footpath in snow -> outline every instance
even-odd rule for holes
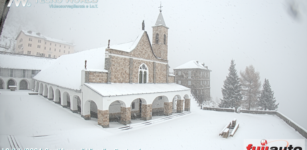
[[[55,149],[59,148],[70,149],[77,149],[86,148],[114,150],[114,149],[125,150],[158,150],[165,149],[169,150],[192,149],[196,150],[200,149],[225,150],[238,150],[243,148],[244,139],[304,139],[301,135],[279,118],[273,115],[261,115],[225,112],[221,112],[200,110],[194,100],[191,100],[191,112],[186,112],[183,114],[175,113],[171,116],[154,116],[152,120],[147,121],[137,120],[132,120],[132,124],[128,127],[114,122],[110,123],[110,128],[103,128],[97,124],[97,119],[85,120],[79,114],[73,113],[69,110],[39,95],[28,95],[28,91],[18,91],[12,92],[8,90],[0,90],[0,148],[10,148],[10,144],[15,144],[23,148],[44,148]],[[241,124],[235,135],[226,139],[219,136],[220,131],[234,118]],[[307,143],[305,138],[305,144]]]

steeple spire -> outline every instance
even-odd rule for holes
[[[160,7],[157,7],[161,10],[159,11],[162,12],[162,7],[163,7],[160,1]]]
[[[159,15],[155,24],[155,26],[165,26],[166,28],[166,25],[164,19],[162,15],[162,7],[163,7],[161,3],[160,2],[160,7],[158,7],[160,11]]]

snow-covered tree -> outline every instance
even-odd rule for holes
[[[274,93],[271,89],[271,87],[269,83],[269,80],[267,79],[265,79],[263,86],[263,90],[261,91],[261,95],[259,99],[259,106],[260,106],[265,110],[275,110],[277,109],[279,104],[275,104],[276,102],[275,98],[274,97]]]
[[[221,99],[221,103],[220,103],[219,107],[223,108],[227,108],[234,107],[237,111],[237,109],[241,104],[242,98],[241,91],[241,87],[238,75],[237,76],[237,72],[235,68],[234,60],[231,60],[231,65],[229,69],[229,73],[224,82],[224,85],[222,89],[223,99]]]
[[[256,72],[253,66],[252,65],[247,67],[246,68],[244,72],[240,72],[241,77],[240,80],[242,88],[242,93],[243,97],[242,106],[248,109],[249,110],[252,108],[256,108],[258,105],[258,98],[260,94],[260,89],[261,85],[259,72]]]

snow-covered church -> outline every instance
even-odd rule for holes
[[[110,45],[110,40],[107,47],[88,50],[72,54],[62,56],[57,59],[50,65],[42,70],[34,77],[34,91],[59,104],[64,107],[68,107],[74,112],[79,112],[84,119],[90,119],[91,117],[98,118],[98,124],[104,127],[109,127],[109,122],[117,121],[123,124],[127,124],[131,123],[131,118],[140,118],[143,120],[150,120],[155,115],[170,115],[173,113],[180,113],[184,111],[190,111],[190,89],[174,83],[175,79],[174,75],[169,74],[168,55],[168,29],[163,18],[161,10],[156,23],[153,27],[153,38],[151,43],[148,33],[144,29],[144,22],[139,35],[134,42],[117,45]]]

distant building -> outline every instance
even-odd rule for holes
[[[16,86],[18,91],[19,90],[29,90],[34,88],[34,82],[33,77],[39,72],[46,66],[52,63],[55,59],[45,58],[32,56],[28,56],[19,54],[0,52],[0,89],[9,89],[9,86]]]
[[[37,33],[32,31],[26,31],[22,30],[18,35],[16,38],[17,41],[15,47],[15,52],[21,54],[33,55],[52,58],[57,58],[61,56],[62,55],[69,54],[74,52],[74,47],[72,43],[70,43],[63,41],[47,37],[38,32]]]
[[[210,72],[211,72],[205,64],[198,61],[192,60],[175,68],[174,70],[175,78],[175,82],[178,84],[191,88],[191,92],[197,100],[201,102],[210,99]]]

